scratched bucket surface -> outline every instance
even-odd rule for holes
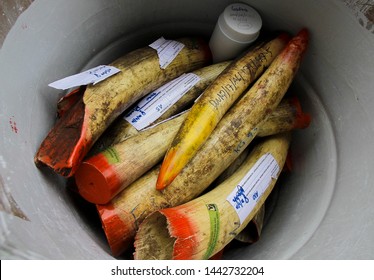
[[[65,93],[46,86],[51,82],[101,63],[109,63],[121,54],[149,43],[156,36],[175,37],[195,34],[209,36],[219,15],[231,1],[201,0],[180,1],[161,0],[155,5],[149,5],[148,1],[92,1],[88,0],[72,1],[2,1],[0,44],[0,75],[1,79],[0,128],[0,258],[87,259],[112,259],[110,252],[92,205],[84,203],[66,188],[66,180],[46,170],[39,170],[34,166],[33,157],[41,142],[55,121],[56,102]],[[374,70],[374,1],[359,0],[311,1],[288,0],[282,1],[243,1],[257,9],[262,16],[265,28],[286,30],[294,34],[302,27],[308,27],[311,33],[311,43],[299,73],[291,88],[299,97],[305,110],[312,114],[312,125],[306,130],[296,132],[292,141],[293,171],[281,183],[273,210],[263,230],[260,241],[253,245],[228,250],[224,257],[230,259],[374,259],[374,206],[373,170],[374,164],[374,125],[370,115],[373,107]]]

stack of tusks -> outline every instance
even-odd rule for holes
[[[77,92],[82,96],[70,105],[61,112],[62,117],[43,142],[36,158],[36,162],[46,164],[62,175],[71,176],[77,171],[75,176],[80,194],[89,201],[96,204],[113,255],[117,256],[127,249],[135,239],[135,259],[195,259],[210,258],[232,240],[252,219],[271,191],[278,175],[274,178],[244,222],[240,222],[237,214],[227,200],[228,195],[259,158],[265,154],[271,154],[281,169],[285,161],[291,136],[287,131],[308,126],[310,117],[303,114],[297,99],[282,99],[294,78],[307,45],[308,35],[307,30],[303,30],[289,42],[287,36],[283,34],[269,42],[260,46],[233,62],[222,63],[210,80],[194,93],[192,100],[202,91],[220,82],[219,78],[226,75],[236,67],[246,67],[248,77],[236,82],[238,91],[216,121],[197,150],[163,191],[155,189],[160,172],[160,162],[174,139],[178,138],[179,130],[198,102],[189,111],[146,130],[139,132],[120,121],[108,129],[109,125],[126,109],[138,99],[168,80],[179,75],[184,71],[196,69],[207,63],[205,48],[194,41],[194,47],[186,48],[190,51],[186,65],[192,65],[190,69],[170,70],[174,75],[158,74],[150,78],[158,81],[149,86],[144,86],[150,81],[143,81],[143,90],[131,94],[127,101],[111,106],[109,101],[118,93],[109,94],[101,101],[96,100],[99,91],[111,92],[113,84],[109,83],[91,87]],[[212,190],[199,197],[239,156],[256,136],[266,137],[254,147],[247,159],[235,173]],[[63,146],[63,155],[57,156],[55,145],[67,139],[57,139],[70,128],[75,127],[75,137]],[[242,61],[258,57],[259,53],[264,57],[256,68]],[[216,225],[212,224],[207,205],[213,205],[216,212]],[[98,153],[82,161],[97,139],[100,139],[94,148]],[[105,140],[106,134],[99,138],[105,130],[116,138]],[[113,64],[121,68],[125,63],[120,60]],[[225,228],[214,233],[211,226],[218,228]],[[254,85],[247,89],[250,83],[258,78]],[[171,110],[170,115],[177,113]]]
[[[225,163],[230,156],[230,152],[238,148],[229,144],[234,143],[239,144],[241,149],[246,148],[260,126],[266,120],[266,116],[275,109],[287,91],[296,74],[308,44],[308,30],[303,29],[287,43],[286,47],[276,57],[269,67],[239,101],[230,108],[192,159],[176,178],[162,191],[165,201],[169,206],[158,210],[147,216],[140,225],[135,237],[135,259],[208,259],[223,249],[254,217],[256,213],[262,206],[276,183],[280,171],[286,160],[291,138],[289,132],[279,134],[266,138],[255,146],[248,158],[236,172],[221,184],[209,192],[197,198],[200,193],[192,195],[193,183],[188,183],[191,178],[187,175],[187,188],[179,189],[175,184],[182,178],[189,166],[209,153],[212,149],[220,159],[220,163],[226,167]],[[248,186],[249,192],[242,184],[242,180],[246,175],[248,171],[257,173],[251,169],[257,167],[270,157],[270,163],[264,167],[272,169],[271,177],[265,188],[260,189],[250,196],[252,186]],[[200,178],[209,173],[214,173],[215,164],[211,164],[213,156],[203,158],[204,166],[201,170]],[[220,152],[219,140],[224,140],[225,145]],[[249,207],[252,197],[257,203]],[[265,179],[261,175],[258,180]],[[170,194],[170,188],[175,192]],[[233,206],[233,201],[238,203]],[[230,142],[231,138],[236,141]],[[230,126],[225,125],[226,121]]]

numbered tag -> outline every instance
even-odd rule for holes
[[[183,44],[177,41],[171,40],[167,40],[162,37],[157,40],[151,44],[149,46],[157,51],[157,52],[159,59],[159,63],[161,68],[164,69],[171,63],[183,48],[184,46]]]
[[[274,157],[269,153],[264,154],[248,172],[227,198],[227,201],[233,206],[239,217],[241,225],[251,212],[257,203],[260,197],[261,197],[272,181],[273,178],[277,178],[280,169],[278,164]]]
[[[158,89],[144,97],[141,101],[137,104],[133,108],[124,118],[138,130],[142,130],[151,124],[155,121],[166,111],[172,106],[186,93],[198,82],[200,81],[200,77],[192,73],[187,73],[189,74],[184,74],[177,78],[164,85]]]
[[[91,84],[96,84],[121,71],[119,69],[112,66],[101,65],[96,67],[80,73],[59,80],[49,84],[48,86],[58,89],[65,90],[71,88]]]

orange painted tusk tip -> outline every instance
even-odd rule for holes
[[[296,122],[296,128],[306,128],[310,125],[311,121],[311,117],[310,114],[304,113],[303,114],[297,117]]]
[[[297,38],[295,39],[301,41],[302,44],[305,44],[304,48],[306,48],[306,44],[308,43],[310,34],[308,29],[306,28],[302,28],[297,34],[295,38]]]
[[[291,97],[289,102],[296,108],[297,115],[304,113],[302,111],[302,109],[301,104],[299,98],[297,96],[293,96]]]
[[[90,160],[82,162],[75,174],[75,179],[78,189],[79,194],[85,199],[91,203],[100,204],[105,204],[109,202],[114,196],[117,192],[119,188],[118,184],[116,182],[116,175],[108,163],[105,164],[105,159],[100,158],[100,165],[95,162],[90,161]],[[104,157],[99,154],[99,155],[95,157]]]
[[[156,186],[156,190],[158,190],[160,191],[166,188],[169,184],[168,182],[171,181],[167,179],[167,172],[164,171],[161,166],[159,175],[157,179]]]
[[[158,178],[157,179],[156,186],[156,190],[158,190],[160,191],[164,189],[172,183],[175,178],[178,174],[174,174],[174,172],[169,172],[171,171],[162,169],[162,165],[161,167]]]
[[[97,210],[102,224],[103,229],[113,256],[116,257],[120,256],[131,244],[133,238],[125,238],[134,235],[136,230],[133,225],[133,223],[125,223],[118,214],[116,210],[111,203],[109,203],[105,205],[96,205]]]
[[[167,185],[159,182],[157,180],[156,186],[156,190],[161,191],[167,187]]]
[[[310,114],[304,113],[302,110],[302,108],[299,99],[295,96],[293,97],[292,97],[290,101],[292,105],[296,108],[296,113],[295,128],[305,128],[309,126],[311,122],[311,118]]]
[[[177,175],[175,172],[176,168],[175,170],[173,162],[175,159],[175,151],[174,149],[170,149],[165,156],[165,157],[160,168],[160,169],[156,184],[156,190],[161,190],[165,189],[168,185],[170,185]]]

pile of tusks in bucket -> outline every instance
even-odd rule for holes
[[[288,161],[288,154],[293,130],[308,127],[311,117],[303,111],[296,95],[289,96],[288,90],[296,74],[308,44],[308,31],[303,29],[293,37],[283,32],[260,41],[234,60],[212,64],[208,43],[201,38],[180,38],[176,40],[184,46],[167,67],[161,68],[156,50],[148,46],[130,52],[112,63],[120,72],[96,84],[84,85],[72,91],[60,100],[57,105],[58,119],[42,143],[35,156],[35,162],[38,167],[46,166],[61,176],[75,178],[76,190],[87,202],[95,204],[112,253],[116,257],[131,249],[135,259],[203,259],[218,258],[228,244],[235,239],[247,243],[256,242],[260,235],[264,219],[265,203]],[[142,129],[136,129],[126,117],[135,112],[133,123],[145,115],[138,102],[147,103],[161,87],[168,92],[168,83],[188,73],[199,78],[187,91],[155,120]]]

